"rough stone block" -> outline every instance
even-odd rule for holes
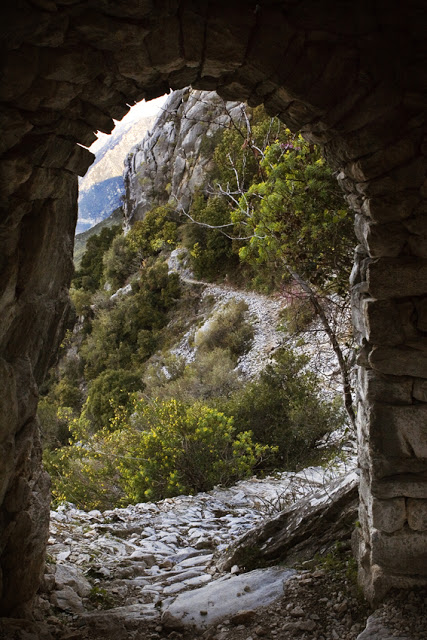
[[[359,192],[369,197],[371,196],[384,195],[391,193],[399,192],[403,187],[408,188],[419,188],[423,183],[425,176],[425,159],[422,157],[417,157],[409,163],[401,167],[399,167],[389,172],[385,176],[363,182],[358,182],[355,187]]]
[[[423,342],[423,338],[417,328],[417,319],[416,306],[412,300],[398,300],[396,303],[397,308],[400,318],[400,326],[404,336],[404,341],[406,345],[412,342]]]
[[[419,215],[415,215],[408,218],[403,221],[403,226],[412,234],[416,236],[427,236],[427,217],[424,212]]]
[[[420,378],[427,378],[427,351],[417,349],[409,347],[394,347],[380,346],[373,348],[368,357],[369,365],[374,369],[384,374],[402,376],[412,376]]]
[[[50,0],[45,0],[43,8],[52,11],[47,24],[43,27],[36,29],[28,38],[27,41],[37,46],[50,47],[55,48],[63,45],[65,37],[69,24],[69,17],[63,12],[59,12],[56,4]]]
[[[417,327],[420,331],[427,332],[427,297],[416,301],[417,321]]]
[[[368,263],[366,273],[367,277],[368,289],[372,297],[379,299],[424,295],[427,290],[427,259],[416,258],[407,256],[400,258],[382,258],[374,260]]]
[[[373,496],[371,490],[369,474],[368,470],[362,470],[360,476],[359,493],[363,509],[359,510],[363,518],[362,526],[364,530],[374,528],[387,533],[391,533],[400,530],[404,525],[407,518],[405,504],[405,499],[403,496],[389,499],[381,499]]]
[[[398,404],[404,404],[408,405],[412,404],[412,392],[413,382],[412,378],[406,377],[390,376],[384,375],[372,369],[366,369],[363,367],[359,367],[358,372],[358,391],[366,402],[374,402]]]
[[[112,51],[123,48],[138,46],[142,39],[148,34],[148,30],[140,24],[135,24],[121,20],[115,20],[99,12],[91,11],[86,11],[73,21],[73,28],[88,42],[97,49]],[[114,37],[110,36],[114,33]]]
[[[53,134],[49,134],[44,136],[28,136],[25,140],[29,156],[34,165],[49,168],[54,168],[61,169],[72,153],[75,145],[72,141]]]
[[[204,31],[199,27],[206,22],[206,8],[199,3],[194,6],[186,10],[182,18],[181,27],[185,65],[198,68],[203,57]]]
[[[202,75],[207,76],[217,77],[225,72],[230,72],[238,68],[243,64],[250,35],[256,19],[254,12],[240,12],[235,10],[232,5],[225,9],[225,14],[218,18],[213,12],[209,15],[207,27]]]
[[[419,499],[413,499],[411,498],[407,500],[407,515],[408,523],[411,529],[421,531],[427,531],[427,499],[423,500]]]
[[[408,136],[389,145],[384,149],[378,151],[346,167],[346,169],[355,180],[360,181],[365,181],[377,177],[410,161],[416,153],[416,148],[414,140],[410,139]]]
[[[407,245],[411,254],[411,255],[418,256],[422,258],[427,255],[427,237],[421,236],[409,235],[408,238]]]
[[[70,157],[66,163],[64,168],[74,173],[78,175],[84,176],[89,167],[95,159],[95,155],[88,150],[80,146],[76,145]]]
[[[83,120],[95,131],[101,131],[105,133],[111,133],[115,126],[115,124],[111,117],[95,106],[95,105],[88,102],[82,101],[81,106],[81,115]]]
[[[199,68],[190,68],[186,67],[173,72],[168,76],[168,83],[172,89],[180,89],[183,87],[195,84],[199,74]]]
[[[143,86],[150,84],[159,78],[159,72],[153,69],[150,63],[149,55],[145,48],[144,43],[139,46],[132,49],[130,48],[125,51],[118,51],[114,52],[114,57],[120,74],[125,78],[135,80]]]
[[[420,575],[427,577],[427,532],[420,532],[405,528],[406,529],[390,534],[383,533],[377,530],[373,530],[371,539],[372,543],[372,562],[392,572],[407,574]]]
[[[55,48],[53,52],[49,49],[42,49],[40,57],[40,70],[42,77],[49,80],[53,80],[75,84],[84,84],[94,79],[100,72],[103,66],[103,62],[102,55],[92,49],[82,47],[78,49],[74,47],[72,50],[61,48]]]
[[[0,172],[0,191],[3,197],[7,196],[13,193],[24,183],[28,180],[32,173],[32,167],[28,157],[16,153],[12,150],[10,153],[2,157],[2,160]]]
[[[108,15],[114,16],[122,19],[126,17],[137,19],[142,18],[152,11],[153,13],[153,8],[156,3],[152,0],[128,0],[124,3],[118,3],[117,0],[102,0],[102,12]],[[75,4],[77,0],[61,0],[61,4]]]
[[[393,475],[385,478],[373,478],[371,484],[371,490],[373,495],[382,499],[386,499],[403,496],[410,498],[427,499],[427,472],[423,471],[419,473],[410,472]]]
[[[170,73],[185,66],[185,62],[182,49],[180,45],[180,25],[177,17],[174,16],[163,20],[156,28],[152,29],[145,39],[144,43],[150,56],[151,67],[162,73]],[[159,42],[162,42],[162,47],[157,46]]]
[[[411,473],[415,474],[419,474],[426,470],[426,465],[425,459],[420,459],[416,457],[412,457],[399,455],[381,455],[376,453],[372,453],[370,461],[370,470],[374,479],[383,479],[397,474],[400,476]]]
[[[361,310],[365,328],[364,334],[369,343],[379,345],[397,345],[404,342],[404,334],[402,330],[399,313],[396,304],[390,300],[378,300],[371,298],[366,298],[361,301]]]
[[[371,439],[373,447],[385,456],[400,457],[415,457],[421,459],[427,459],[427,405],[400,406],[375,404],[371,409],[370,422]]]
[[[409,234],[400,222],[392,222],[388,224],[373,224],[369,219],[362,215],[356,215],[355,222],[355,232],[358,239],[362,244],[368,248],[369,254],[372,258],[383,257],[395,257],[399,255],[403,248]]]
[[[2,56],[2,79],[0,91],[0,100],[8,101],[17,98],[26,92],[31,86],[37,74],[38,69],[39,49],[35,47],[24,45],[17,50],[8,52],[3,51]]]
[[[32,89],[37,97],[38,94],[41,98],[39,106],[44,109],[61,110],[67,108],[70,103],[79,95],[82,89],[81,85],[69,83],[70,82],[60,82],[39,78],[37,81],[37,85]]]
[[[55,191],[57,184],[56,170],[44,168],[45,167],[36,167],[33,172],[29,180],[26,181],[17,194],[20,197],[26,198],[29,200],[45,199],[52,196],[55,197]]]
[[[19,142],[25,134],[29,132],[33,127],[33,125],[27,117],[24,118],[18,110],[14,109],[2,108],[0,111],[0,127],[2,131],[2,135],[0,141],[0,154],[2,154]]]
[[[399,530],[404,526],[406,519],[405,499],[403,497],[388,500],[372,499],[371,510],[372,524],[374,528],[387,533],[392,533]]]
[[[377,223],[389,223],[393,221],[406,219],[411,215],[416,205],[419,201],[419,193],[416,191],[406,190],[397,194],[365,198],[362,207],[362,213]]]
[[[413,386],[413,396],[416,400],[427,403],[427,380],[415,380]]]

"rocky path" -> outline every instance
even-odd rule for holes
[[[148,624],[167,624],[168,616],[175,620],[181,608],[197,612],[197,624],[203,629],[234,615],[239,611],[268,605],[283,594],[283,583],[295,573],[285,568],[262,569],[241,575],[241,567],[235,566],[226,572],[219,570],[215,558],[222,554],[233,541],[269,516],[293,502],[323,487],[327,481],[346,470],[342,462],[326,470],[320,467],[307,469],[299,473],[285,472],[262,480],[254,478],[240,482],[228,489],[217,488],[210,492],[193,496],[181,496],[156,503],[144,503],[103,512],[96,511],[84,512],[69,504],[52,511],[50,537],[48,543],[48,564],[41,604],[47,614],[53,607],[62,619],[100,632],[112,625],[125,625],[128,629],[140,627],[142,621]],[[188,623],[191,627],[195,622],[189,615]]]
[[[179,593],[205,585],[219,577],[213,556],[222,552],[237,538],[261,521],[296,500],[321,487],[332,477],[344,469],[341,464],[333,469],[311,468],[299,473],[286,472],[262,480],[254,478],[240,482],[228,489],[218,488],[207,493],[166,499],[157,503],[144,503],[103,512],[97,511],[84,512],[69,504],[51,513],[51,525],[48,552],[53,567],[57,589],[50,600],[59,609],[77,614],[106,605],[110,608],[124,607],[130,612],[138,611],[138,617],[158,618],[160,602],[163,606],[172,602]],[[230,575],[240,572],[236,566]],[[71,578],[65,577],[69,569]]]
[[[187,267],[185,260],[178,258],[183,253],[183,249],[173,251],[168,261],[170,272],[179,273],[182,282],[191,285],[203,286],[202,300],[212,296],[216,300],[212,314],[232,300],[244,302],[248,308],[247,315],[254,328],[254,336],[250,351],[239,359],[237,367],[238,372],[245,378],[251,378],[258,374],[266,365],[266,359],[283,343],[283,333],[277,330],[279,323],[280,313],[284,306],[284,302],[276,297],[268,296],[254,292],[235,289],[230,286],[213,284],[195,279]],[[189,363],[195,356],[195,349],[190,344],[193,333],[189,332],[174,351],[175,353],[184,356]],[[208,317],[205,324],[210,323]]]
[[[68,504],[52,512],[47,569],[41,592],[36,622],[0,620],[0,638],[22,640],[160,640],[168,638],[187,640],[256,640],[260,638],[285,640],[424,640],[423,618],[426,607],[425,594],[417,592],[404,599],[394,596],[367,621],[370,610],[357,591],[349,543],[341,548],[339,557],[324,562],[312,560],[295,569],[279,566],[245,572],[237,565],[222,571],[220,560],[232,542],[282,508],[305,496],[318,503],[312,492],[329,495],[329,480],[335,477],[348,478],[348,467],[356,462],[350,457],[346,465],[341,462],[328,469],[310,468],[298,473],[282,473],[273,477],[245,480],[228,489],[217,488],[207,493],[130,506],[103,512],[84,512]]]
[[[203,286],[202,300],[211,297],[215,300],[215,304],[209,315],[205,317],[203,326],[207,327],[211,317],[230,301],[244,302],[248,306],[247,316],[254,328],[254,338],[250,350],[240,358],[236,369],[243,378],[250,379],[259,374],[266,365],[274,351],[285,343],[298,354],[308,356],[310,369],[319,376],[325,395],[331,399],[342,393],[341,376],[336,357],[328,337],[319,320],[315,318],[305,330],[294,334],[279,329],[281,313],[287,305],[286,299],[282,297],[265,295],[251,291],[240,290],[224,284],[214,284],[195,279],[187,264],[186,249],[179,248],[173,251],[168,259],[169,271],[179,274],[182,282],[188,285]],[[193,344],[194,329],[190,329],[172,352],[190,362],[195,359],[196,349]],[[334,323],[340,325],[340,332],[349,331],[349,318],[344,310],[336,311],[332,325],[338,330]],[[345,356],[350,357],[351,347],[342,346]],[[351,344],[350,333],[346,339]]]

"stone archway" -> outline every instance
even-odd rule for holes
[[[426,582],[427,502],[427,284],[426,121],[422,79],[425,66],[425,20],[421,2],[410,0],[403,13],[399,3],[318,1],[266,0],[262,2],[114,0],[18,0],[2,11],[3,78],[2,83],[2,132],[0,294],[1,326],[0,484],[1,614],[10,616],[28,613],[43,565],[48,523],[48,481],[40,465],[41,453],[36,419],[37,389],[58,346],[67,309],[67,287],[72,273],[72,248],[77,204],[77,174],[83,175],[93,158],[82,146],[94,141],[93,130],[112,131],[114,118],[122,118],[130,103],[190,84],[200,89],[216,89],[224,98],[264,104],[269,112],[280,116],[291,129],[300,129],[309,140],[323,145],[329,162],[339,171],[339,179],[356,214],[356,230],[359,241],[352,278],[354,323],[360,341],[358,399],[361,492],[359,556],[360,578],[369,597],[380,597],[391,586],[407,587]]]

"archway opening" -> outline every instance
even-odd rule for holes
[[[40,469],[40,453],[35,416],[38,386],[60,339],[67,305],[67,283],[71,276],[71,244],[75,226],[77,191],[75,173],[84,173],[92,158],[76,142],[88,145],[95,129],[111,130],[112,120],[127,111],[126,101],[160,95],[170,87],[194,86],[218,90],[225,98],[248,99],[251,104],[264,103],[269,111],[282,117],[291,128],[300,128],[309,139],[324,144],[328,160],[341,172],[340,180],[357,215],[357,231],[360,242],[353,278],[355,324],[361,340],[359,425],[362,475],[360,561],[362,581],[373,598],[391,586],[408,586],[425,582],[425,437],[426,409],[425,308],[426,290],[424,118],[421,79],[422,23],[415,2],[402,17],[399,7],[391,7],[383,21],[374,7],[348,7],[345,15],[333,4],[291,6],[286,3],[227,7],[223,3],[179,6],[138,4],[127,7],[118,20],[117,8],[106,2],[88,8],[74,4],[26,7],[25,19],[9,8],[5,18],[7,51],[3,117],[6,123],[1,185],[7,208],[3,223],[1,379],[4,390],[2,445],[6,461],[2,474],[2,540],[3,610],[7,613],[22,611],[32,598],[43,561],[47,527],[47,481]]]

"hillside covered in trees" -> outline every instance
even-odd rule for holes
[[[249,475],[297,468],[329,453],[316,447],[321,439],[352,421],[349,368],[350,346],[347,289],[353,243],[352,223],[336,180],[317,149],[259,108],[222,102],[218,97],[187,89],[171,95],[151,135],[130,153],[126,162],[125,232],[119,224],[103,228],[99,234],[90,236],[72,283],[71,294],[74,310],[58,363],[53,367],[40,399],[39,416],[44,436],[44,464],[52,476],[54,501],[69,501],[83,508],[104,508],[208,490],[217,484],[227,485]],[[246,376],[238,366],[254,347],[256,321],[243,297],[233,298],[232,291],[262,295],[265,301],[281,301],[282,311],[277,325],[284,338],[264,359],[263,366]],[[344,394],[331,395],[300,346],[307,331],[326,335],[344,386]],[[228,299],[220,304],[214,295],[206,295],[207,282],[228,290]],[[169,162],[158,162],[162,144]]]

